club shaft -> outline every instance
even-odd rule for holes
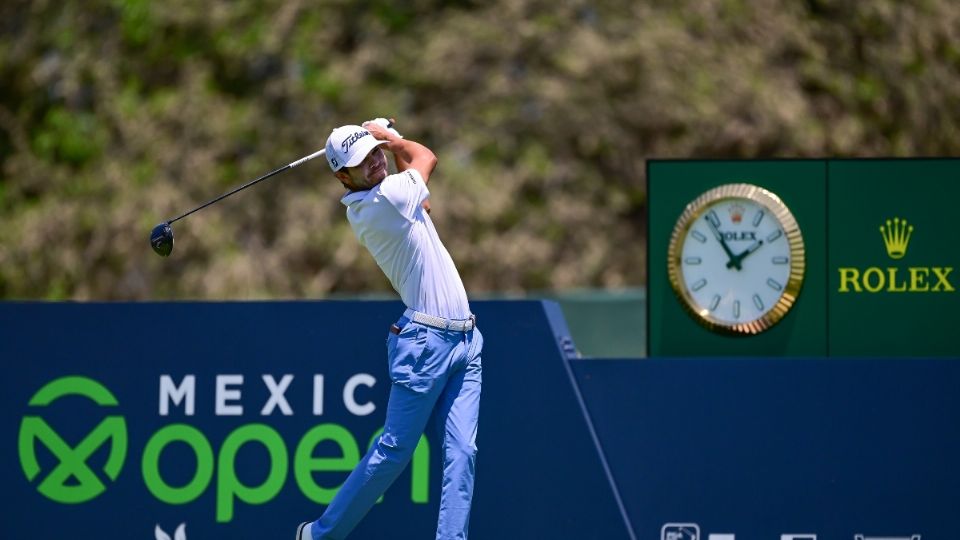
[[[306,156],[253,180],[199,206],[173,219],[166,221],[171,224],[190,215],[251,186],[287,170],[291,169],[299,165],[317,157],[325,154],[325,148]]]

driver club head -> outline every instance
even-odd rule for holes
[[[161,256],[165,257],[169,256],[172,251],[174,243],[174,236],[172,228],[168,222],[164,222],[157,225],[152,229],[150,237],[150,244],[154,252]]]

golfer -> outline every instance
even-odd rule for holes
[[[335,176],[348,191],[342,198],[348,219],[360,243],[367,248],[408,307],[387,334],[387,353],[391,385],[383,433],[353,471],[319,519],[299,525],[296,540],[344,539],[407,465],[432,415],[443,438],[443,473],[436,539],[466,539],[475,477],[476,440],[481,386],[481,352],[483,340],[472,315],[462,281],[428,214],[428,182],[438,161],[432,151],[420,144],[403,138],[382,119],[362,124],[342,126],[332,131],[326,143],[326,157]],[[398,173],[389,175],[384,149],[393,155]],[[394,537],[406,536],[398,530]]]

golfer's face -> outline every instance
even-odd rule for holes
[[[387,165],[385,155],[379,146],[373,148],[363,161],[357,167],[370,186],[375,185],[384,179],[387,174]]]

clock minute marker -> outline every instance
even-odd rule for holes
[[[712,210],[707,214],[706,218],[714,227],[719,228],[721,222],[718,216],[714,210]]]

